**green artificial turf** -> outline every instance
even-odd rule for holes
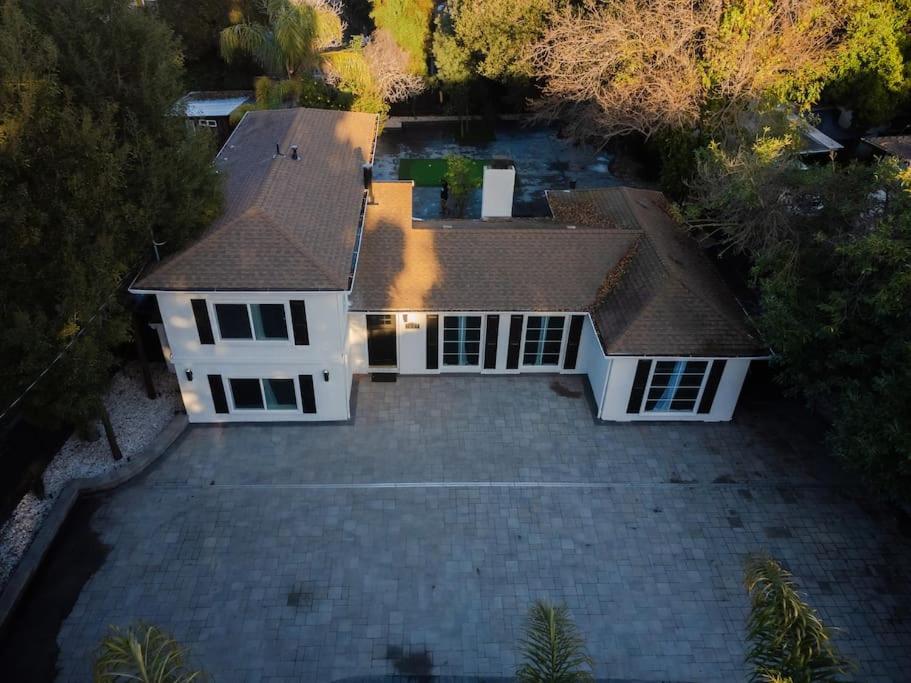
[[[423,187],[440,186],[443,178],[446,174],[447,164],[446,159],[400,159],[399,164],[399,180],[414,180],[416,186]],[[471,180],[480,187],[483,177],[483,169],[485,165],[491,164],[493,160],[479,160],[471,159],[472,171]]]

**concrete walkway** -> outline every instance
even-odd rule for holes
[[[743,557],[766,550],[786,563],[828,623],[841,629],[836,642],[859,663],[858,681],[904,681],[911,666],[907,542],[817,474],[821,463],[811,448],[762,415],[743,411],[733,425],[595,425],[578,379],[534,377],[401,378],[396,384],[359,383],[356,421],[346,426],[243,426],[194,428],[143,480],[116,494],[94,515],[93,525],[112,550],[101,570],[88,582],[59,635],[61,681],[90,681],[90,653],[107,626],[144,618],[170,629],[218,681],[323,681],[392,673],[507,676],[515,670],[523,617],[532,600],[566,601],[597,662],[598,677],[675,681],[744,681],[742,632],[748,604],[740,582]]]

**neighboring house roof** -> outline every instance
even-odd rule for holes
[[[901,136],[891,136],[869,137],[862,138],[864,141],[885,152],[905,162],[911,162],[911,135],[903,135]]]
[[[800,152],[801,155],[806,156],[831,153],[836,152],[844,148],[842,144],[830,137],[814,126],[801,119],[799,128],[800,134],[804,141],[805,146]]]
[[[548,194],[555,214],[554,220],[436,221],[425,223],[412,221],[411,183],[375,183],[375,204],[368,206],[361,254],[351,300],[353,311],[590,311],[606,352],[620,354],[678,355],[765,355],[746,322],[740,308],[694,241],[680,229],[666,212],[662,194],[624,187]]]
[[[183,115],[190,117],[227,117],[240,106],[254,100],[253,93],[249,91],[192,91],[183,96],[175,105],[178,110],[183,109]]]
[[[296,108],[292,109],[248,112],[214,162],[225,177],[225,207],[223,215],[198,241],[144,273],[132,287],[137,290],[170,290],[193,291],[224,290],[346,290],[364,201],[362,164],[371,162],[376,132],[376,116],[372,114]],[[291,145],[298,145],[299,161],[291,159]],[[277,143],[284,155],[275,156]]]

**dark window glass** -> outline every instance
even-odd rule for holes
[[[253,304],[251,309],[256,339],[262,340],[277,339],[288,339],[288,334],[284,304]]]
[[[217,316],[220,333],[223,339],[252,339],[252,333],[246,304],[215,304],[216,316]]]
[[[289,379],[265,379],[263,383],[264,387],[267,408],[273,410],[297,410],[297,405],[293,380]]]
[[[259,379],[230,379],[231,389],[235,407],[237,409],[264,409],[263,398]]]

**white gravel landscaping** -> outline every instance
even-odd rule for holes
[[[147,399],[139,365],[134,363],[127,366],[114,377],[105,401],[124,458],[119,461],[114,460],[99,422],[98,433],[102,436],[93,442],[81,441],[75,434],[70,437],[47,466],[43,475],[46,496],[42,501],[30,492],[23,497],[0,531],[0,591],[4,588],[11,574],[26,551],[59,492],[73,479],[91,477],[117,469],[147,446],[172,419],[181,405],[176,379],[163,365],[153,365],[153,380],[160,397],[154,400]]]

